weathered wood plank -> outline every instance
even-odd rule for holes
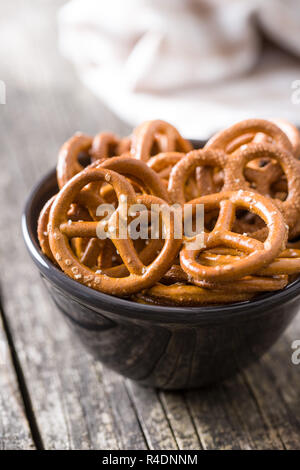
[[[175,450],[179,448],[169,423],[166,418],[163,408],[157,395],[157,391],[152,389],[142,387],[131,381],[127,381],[128,389],[130,392],[131,398],[134,404],[142,427],[150,449],[161,450]]]
[[[202,448],[201,442],[199,437],[191,415],[190,414],[184,396],[182,392],[166,392],[160,392],[160,398],[175,438],[179,449],[184,450],[201,450]]]
[[[285,449],[300,449],[300,397],[299,393],[300,389],[300,365],[295,365],[291,363],[292,350],[291,345],[294,340],[300,339],[300,319],[298,315],[282,339],[274,346],[269,354],[265,355],[260,364],[255,364],[245,372],[245,376],[256,400],[261,413],[265,420],[271,428],[275,439],[276,437],[280,439]]]
[[[0,310],[0,450],[34,449],[35,447],[29,426],[19,388],[6,335],[5,333]]]

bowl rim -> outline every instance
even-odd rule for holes
[[[202,321],[210,321],[214,322],[235,317],[243,318],[250,311],[260,313],[265,312],[267,306],[271,307],[276,304],[281,304],[300,295],[300,278],[294,281],[282,290],[260,295],[257,299],[229,304],[193,307],[163,306],[142,304],[123,298],[116,297],[93,289],[78,282],[69,277],[52,263],[42,252],[38,244],[36,232],[32,226],[32,210],[40,200],[39,194],[47,185],[51,188],[50,182],[54,177],[56,170],[55,168],[46,173],[34,186],[27,199],[22,215],[22,232],[25,243],[31,257],[42,275],[78,302],[87,305],[96,312],[99,307],[111,313],[125,318],[129,317],[142,321],[149,321],[153,322],[162,321],[167,323],[182,322],[186,324]]]

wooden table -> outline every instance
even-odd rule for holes
[[[83,87],[70,64],[61,57],[57,50],[56,11],[63,2],[59,0],[26,2],[15,0],[8,2],[1,0],[0,35],[1,48],[0,61],[1,78],[7,85],[7,105],[0,105],[1,161],[0,183],[1,283],[0,355],[0,449],[234,449],[300,449],[300,366],[291,364],[292,342],[300,337],[300,316],[296,319],[284,336],[262,360],[237,377],[211,389],[177,393],[163,392],[142,388],[95,363],[79,344],[54,308],[25,249],[20,230],[21,211],[32,185],[49,169],[55,165],[57,152],[61,144],[76,130],[92,133],[105,128],[125,135],[129,128],[121,122]]]

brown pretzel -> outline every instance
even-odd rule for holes
[[[96,162],[91,165],[90,168],[103,168],[115,171],[120,174],[128,177],[139,183],[141,186],[151,194],[167,201],[169,198],[168,193],[162,182],[157,174],[143,162],[129,157],[124,156],[122,157],[114,157],[100,162]],[[145,249],[145,254],[143,250],[140,255],[143,262],[147,262],[149,258],[148,252],[155,251],[157,248],[157,243],[155,242]],[[121,277],[127,270],[125,265],[121,265],[110,271],[105,271],[107,274]],[[94,252],[94,258],[97,252],[95,247]],[[99,247],[99,255],[100,253],[100,245]]]
[[[247,164],[253,160],[265,158],[275,160],[280,166],[286,175],[288,184],[288,196],[284,202],[274,198],[274,203],[279,207],[283,214],[286,222],[290,229],[290,236],[293,232],[293,228],[300,214],[300,162],[294,158],[292,154],[277,147],[271,144],[252,144],[228,157],[224,173],[224,190],[248,189],[250,185],[246,182],[243,171]]]
[[[241,146],[249,143],[257,133],[263,133],[265,136],[270,138],[276,145],[285,150],[292,152],[293,148],[291,143],[287,136],[275,123],[261,119],[250,119],[239,122],[228,128],[216,134],[209,140],[205,146],[205,148],[223,149],[227,153],[233,153]]]
[[[172,201],[182,204],[186,203],[185,196],[185,185],[190,175],[199,167],[225,168],[226,156],[222,150],[216,150],[204,149],[202,150],[195,150],[189,153],[178,162],[171,172],[169,180],[168,190]]]
[[[132,138],[131,153],[133,157],[144,161],[148,161],[150,157],[161,152],[171,152],[169,151],[187,152],[192,149],[192,145],[180,135],[176,128],[164,121],[160,120],[156,120],[152,121],[147,121],[138,126],[133,132]]]
[[[131,157],[124,156],[122,157],[116,157],[100,162],[97,168],[103,168],[115,171],[120,174],[128,177],[136,182],[149,193],[162,199],[169,202],[169,195],[158,174],[142,161],[131,158]]]
[[[279,290],[284,288],[288,283],[288,275],[275,276],[271,277],[256,276],[252,275],[253,276],[247,276],[241,279],[237,280],[233,283],[229,281],[225,282],[213,282],[204,280],[200,281],[194,281],[194,284],[200,287],[211,289],[218,291],[230,292],[239,293],[253,293],[273,291]]]
[[[187,247],[183,248],[180,253],[180,263],[183,270],[194,279],[197,281],[201,279],[219,281],[234,280],[256,272],[271,262],[279,253],[283,249],[287,236],[287,230],[282,216],[280,212],[272,202],[258,194],[240,190],[236,192],[224,192],[217,194],[204,196],[188,203],[193,205],[198,204],[203,204],[206,211],[220,207],[220,212],[215,226],[211,233],[204,233],[205,247],[196,250],[192,250]],[[230,230],[233,224],[237,207],[241,207],[260,216],[265,222],[269,230],[267,238],[264,243],[244,235],[235,233]],[[238,249],[248,254],[244,257],[239,259],[234,263],[213,267],[200,264],[197,260],[198,255],[205,250],[216,247],[217,246],[224,246]]]
[[[160,175],[159,176],[167,181],[169,180],[169,176],[173,166],[177,164],[185,154],[180,152],[162,152],[152,157],[148,160],[147,165]]]
[[[240,122],[218,133],[209,140],[205,147],[214,148],[223,148],[226,153],[230,154],[241,148],[252,143],[273,143],[286,151],[293,152],[294,148],[287,135],[275,122],[258,119],[252,119]],[[248,180],[252,183],[251,187],[258,190],[262,194],[268,194],[267,189],[269,190],[272,184],[279,178],[282,173],[279,166],[276,162],[257,159],[256,161],[253,161],[250,169],[246,168],[245,173]],[[263,170],[262,169],[268,162],[268,167]]]
[[[78,173],[83,170],[83,166],[79,163],[78,158],[80,154],[84,153],[88,154],[91,147],[93,141],[92,137],[86,135],[81,133],[77,133],[67,141],[66,141],[59,151],[57,167],[57,177],[58,185],[60,189],[74,176]]]
[[[300,133],[296,126],[295,126],[291,123],[283,119],[271,119],[271,121],[277,125],[287,136],[292,146],[292,152],[296,159],[300,157]],[[260,142],[264,142],[264,135],[260,135],[258,139],[258,137],[254,138],[254,141]]]
[[[101,159],[105,159],[116,156],[119,156],[130,151],[131,142],[130,138],[125,138],[121,139],[114,134],[109,132],[101,132],[94,137],[90,151],[91,160],[94,161]]]
[[[135,298],[139,302],[157,305],[182,306],[192,306],[212,304],[222,304],[250,300],[254,294],[248,293],[232,293],[205,289],[197,286],[176,284],[168,286],[161,284],[157,284],[146,291],[136,294]]]
[[[68,242],[69,237],[96,237],[97,222],[67,222],[67,210],[83,187],[92,182],[106,182],[109,175],[109,180],[116,192],[119,201],[126,196],[128,205],[143,203],[149,209],[153,203],[166,206],[166,202],[154,196],[142,195],[137,199],[134,190],[128,181],[122,176],[112,171],[100,168],[90,168],[77,175],[61,190],[54,203],[50,212],[49,229],[49,239],[51,250],[56,260],[61,267],[69,276],[98,290],[120,296],[128,295],[149,287],[159,280],[172,264],[179,251],[181,240],[174,240],[174,219],[170,217],[170,232],[160,253],[149,266],[145,266],[138,257],[130,238],[120,239],[112,236],[112,240],[129,272],[129,276],[118,278],[110,278],[106,275],[96,273],[81,263],[73,254]],[[118,214],[118,208],[114,214]]]
[[[286,249],[279,254],[270,264],[255,272],[259,276],[267,276],[290,275],[300,273],[300,250],[290,249]],[[209,266],[216,266],[234,263],[237,259],[241,259],[246,255],[235,252],[237,253],[223,255],[211,252],[200,253],[199,260]],[[202,284],[200,280],[200,285],[206,288],[209,284],[205,282]],[[215,284],[211,283],[212,288],[215,288]]]
[[[52,261],[55,262],[55,259],[51,251],[49,243],[48,232],[48,226],[50,210],[55,199],[56,195],[54,195],[47,201],[39,215],[38,222],[37,232],[38,238],[42,252]]]
[[[40,245],[43,253],[52,261],[56,263],[50,248],[49,241],[48,232],[48,228],[49,216],[52,205],[55,199],[56,195],[54,195],[47,201],[40,213],[38,221],[37,233]],[[68,219],[73,221],[77,221],[83,219],[89,219],[89,214],[87,210],[77,204],[72,204],[68,211]],[[75,251],[79,257],[81,256],[83,247],[82,243],[82,239],[74,239],[73,247]],[[85,245],[85,250],[87,250]]]

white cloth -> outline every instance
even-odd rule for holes
[[[134,125],[146,119],[163,119],[175,124],[184,136],[191,138],[206,138],[214,132],[238,120],[250,117],[283,117],[300,125],[299,105],[292,103],[292,82],[300,78],[300,61],[276,48],[262,52],[259,31],[253,20],[254,15],[267,34],[285,48],[300,56],[300,0],[84,0],[71,0],[59,12],[60,47],[63,54],[74,62],[84,83],[122,118]]]

